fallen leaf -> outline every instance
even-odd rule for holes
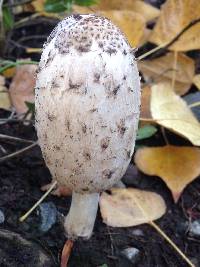
[[[17,66],[15,76],[14,76],[10,86],[9,90],[11,101],[16,110],[18,114],[22,114],[27,112],[28,109],[26,104],[24,103],[27,102],[34,102],[34,96],[35,78],[37,66],[35,65],[20,65],[22,66]]]
[[[142,127],[141,127],[138,129],[136,139],[137,141],[149,138],[153,136],[157,131],[157,128],[155,126],[151,125],[146,125]]]
[[[93,8],[95,9],[93,10],[127,10],[135,12],[139,14],[144,18],[145,22],[151,21],[160,15],[160,10],[142,1],[138,0],[125,0],[127,1],[119,0],[101,0],[97,6]]]
[[[151,87],[150,86],[146,86],[142,88],[141,95],[141,108],[140,117],[143,119],[147,119],[147,120],[152,118],[150,108],[151,91]]]
[[[193,145],[200,146],[200,124],[184,100],[180,96],[176,95],[169,83],[160,83],[151,87],[151,113],[154,120],[159,124],[163,126],[188,139]]]
[[[119,11],[117,10],[110,10],[106,11],[101,11],[100,14],[108,18],[120,28],[124,33],[129,41],[129,42],[133,47],[137,47],[141,41],[142,40],[145,28],[145,22],[142,16],[139,14],[132,11],[124,10]]]
[[[156,83],[161,82],[172,82],[173,76],[175,71],[175,90],[178,94],[182,95],[186,93],[190,88],[193,81],[193,78],[195,74],[195,65],[194,60],[182,53],[178,53],[177,60],[177,65],[176,70],[174,70],[174,53],[171,52],[166,55],[152,60],[148,60],[140,61],[139,64],[139,69],[142,73],[145,79]]]
[[[46,0],[36,0],[31,2],[31,6],[33,6],[36,12],[43,12],[44,10],[44,5]]]
[[[143,172],[148,175],[155,175],[161,177],[167,185],[171,191],[175,202],[177,202],[184,188],[193,180],[200,175],[200,149],[193,147],[181,147],[168,145],[163,147],[148,147],[142,148],[137,150],[135,156],[135,163],[139,169]]]
[[[139,46],[142,46],[147,43],[151,34],[152,30],[151,30],[147,28],[145,28],[144,31],[143,36],[140,41]]]
[[[200,90],[200,74],[198,74],[194,76],[193,81],[193,82],[198,89]]]
[[[2,72],[3,76],[7,78],[12,78],[14,76],[16,69],[15,67],[10,67],[12,68],[9,68]]]
[[[134,226],[150,222],[159,218],[166,212],[166,206],[164,201],[161,196],[155,193],[131,188],[125,189],[111,189],[111,195],[104,192],[100,198],[100,209],[103,220],[107,225],[114,227],[127,227]]]
[[[163,45],[171,41],[175,37],[191,22],[199,18],[200,10],[200,0],[169,0],[161,7],[161,13],[152,33],[149,40],[154,43],[158,45]],[[182,35],[173,45],[169,47],[170,50],[177,51],[185,51],[197,49],[200,49],[200,22],[194,25],[184,33]]]
[[[0,75],[0,108],[7,110],[9,110],[11,106],[10,100],[7,88],[5,86],[5,79],[4,77]]]

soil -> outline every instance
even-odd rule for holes
[[[21,234],[22,237],[40,244],[41,249],[45,250],[53,263],[43,266],[59,266],[60,253],[65,242],[65,238],[62,223],[62,216],[58,217],[56,222],[47,233],[40,231],[41,217],[37,209],[25,222],[19,223],[19,217],[25,213],[42,195],[41,186],[51,181],[51,176],[42,158],[40,148],[36,147],[19,156],[1,163],[0,174],[0,209],[5,213],[5,221],[0,227]],[[187,265],[156,231],[148,225],[142,225],[137,227],[121,228],[114,228],[106,226],[102,221],[100,214],[98,214],[93,235],[89,241],[79,240],[75,243],[69,264],[70,267],[96,267],[106,263],[109,267],[127,267],[131,266],[144,267],[186,267]],[[168,208],[167,212],[157,223],[172,239],[187,256],[195,262],[196,266],[200,266],[200,252],[199,237],[191,236],[188,232],[188,223],[192,220],[200,218],[200,179],[197,179],[186,188],[179,201],[178,204],[174,204],[170,193],[163,182],[158,178],[154,177],[148,177],[138,172],[132,163],[132,167],[125,176],[124,180],[127,185],[147,190],[151,190],[160,194],[164,197]],[[0,126],[0,133],[19,137],[31,140],[36,140],[36,134],[33,126],[26,126],[19,122],[8,122]],[[60,198],[50,195],[45,201],[54,203],[57,209],[60,214],[66,215],[69,209],[70,202],[70,198]],[[134,265],[121,254],[122,250],[129,247],[134,247],[140,250],[139,257]],[[1,145],[10,153],[19,149],[26,145],[5,140],[1,140]],[[24,263],[18,264],[15,262],[0,266],[11,267],[22,266],[26,267],[37,266]],[[163,144],[159,133],[153,138],[151,138],[151,143]],[[10,257],[18,258],[19,250],[14,256],[15,251],[10,250]],[[0,111],[0,118],[8,117],[8,112]],[[136,229],[141,230],[140,235],[136,234]]]
[[[20,235],[20,237],[30,241],[32,245],[32,257],[37,257],[37,249],[49,256],[49,263],[45,263],[44,267],[59,266],[61,251],[66,240],[62,225],[63,215],[67,215],[70,204],[70,197],[66,198],[49,195],[44,202],[53,202],[58,210],[58,214],[56,222],[46,234],[40,230],[41,216],[38,209],[30,215],[24,223],[19,222],[19,217],[25,213],[43,194],[40,188],[51,181],[51,176],[42,158],[40,148],[37,146],[15,158],[0,163],[0,210],[4,212],[5,220],[0,226],[0,237],[2,231],[7,230]],[[121,228],[114,228],[106,226],[102,220],[99,212],[93,234],[89,241],[80,240],[76,241],[69,262],[69,267],[98,267],[106,263],[108,267],[184,267],[188,266],[161,236],[149,225],[141,225],[137,227]],[[194,263],[196,267],[200,266],[200,243],[199,236],[192,236],[188,231],[191,221],[200,219],[200,178],[198,178],[186,188],[178,203],[174,204],[171,194],[164,183],[157,177],[149,177],[137,171],[132,162],[131,168],[124,178],[124,182],[129,186],[156,192],[163,196],[167,205],[167,213],[156,222],[161,228]],[[4,55],[8,59],[30,58],[38,61],[40,56],[36,53],[26,54],[25,47],[41,47],[47,37],[57,21],[46,18],[37,18],[27,22],[9,34]],[[26,251],[20,244],[16,249],[7,249],[9,245],[7,241],[3,245],[1,237],[0,250],[0,258],[4,257],[2,250],[6,247],[6,253],[7,262],[0,262],[0,267],[25,267],[38,266],[30,258],[30,250]],[[26,125],[18,121],[8,121],[0,126],[0,133],[32,140],[38,139],[33,125]],[[1,139],[0,144],[9,153],[16,151],[25,146],[25,144]],[[122,255],[122,250],[131,247],[139,249],[139,255],[133,264]],[[147,141],[147,145],[165,145],[161,135],[159,131],[154,137]],[[189,145],[184,140],[167,132],[170,144]],[[0,109],[0,118],[8,118],[10,113]],[[28,259],[22,262],[22,251],[24,252],[23,259]],[[13,248],[14,240],[9,246]],[[0,151],[0,157],[4,154]]]

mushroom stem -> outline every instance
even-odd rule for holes
[[[77,193],[73,192],[72,197],[72,201],[69,213],[68,214],[65,219],[64,226],[65,230],[67,234],[68,238],[75,239],[78,237],[82,237],[86,239],[89,239],[92,233],[96,217],[98,207],[99,197],[99,193],[83,193],[85,194]]]

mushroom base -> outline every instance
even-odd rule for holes
[[[73,192],[72,197],[72,201],[69,213],[68,214],[65,219],[64,226],[66,233],[68,238],[73,239],[73,240],[79,238],[77,237],[81,237],[85,239],[89,239],[92,234],[97,212],[99,199],[99,193],[92,193],[82,194]]]

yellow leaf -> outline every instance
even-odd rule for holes
[[[27,107],[25,103],[26,102],[34,102],[34,96],[35,78],[37,66],[35,65],[20,65],[22,66],[17,66],[16,71],[16,73],[10,85],[9,92],[12,104],[15,108],[18,114],[22,114],[26,112],[28,108]]]
[[[36,12],[43,12],[44,10],[44,6],[45,0],[34,0],[36,1],[32,1],[31,5],[33,6]]]
[[[195,65],[194,60],[182,53],[178,53],[177,60],[177,65],[175,71],[174,68],[174,53],[171,52],[166,55],[152,60],[148,60],[140,61],[139,64],[139,68],[142,73],[144,77],[147,81],[149,80],[155,82],[155,83],[160,82],[172,82],[173,74],[174,70],[175,72],[175,92],[181,95],[185,94],[190,88],[193,81],[193,79],[195,71]]]
[[[11,67],[13,68],[9,68],[4,71],[2,72],[4,73],[2,73],[4,77],[9,78],[13,77],[15,73],[16,69],[15,67]]]
[[[142,1],[138,0],[125,0],[127,1],[121,0],[101,0],[98,6],[94,7],[95,10],[126,10],[133,11],[140,14],[144,19],[146,23],[147,22],[150,21],[154,19],[160,15],[160,10]]]
[[[161,177],[167,185],[171,191],[175,202],[177,202],[184,188],[200,174],[200,149],[193,147],[180,147],[168,145],[163,147],[154,147],[144,148],[138,149],[135,155],[135,162],[137,166],[140,170],[146,174],[151,175],[155,175]]]
[[[0,108],[8,110],[10,109],[11,105],[9,97],[7,88],[5,86],[5,81],[4,77],[0,75]]]
[[[131,188],[125,189],[113,188],[115,189],[111,189],[111,195],[104,192],[100,198],[100,207],[101,213],[104,223],[110,226],[115,227],[127,227],[134,226],[150,222],[159,218],[166,212],[166,206],[164,201],[161,196],[155,193],[136,189]]]
[[[120,11],[116,10],[110,10],[106,11],[101,11],[100,14],[108,18],[120,28],[124,33],[129,41],[130,45],[134,47],[138,46],[143,37],[144,32],[145,28],[145,22],[142,16],[139,14],[132,11],[124,10]]]
[[[196,19],[200,17],[200,0],[168,0],[162,7],[160,16],[158,20],[151,36],[149,40],[157,45],[161,45],[169,42],[176,36],[191,22]],[[169,49],[175,51],[185,51],[197,49],[200,49],[200,23],[197,23],[185,32]]]
[[[200,74],[198,74],[194,76],[193,81],[193,82],[198,89],[200,90]]]
[[[191,143],[195,145],[200,146],[200,124],[193,114],[189,107],[187,105],[185,101],[179,96],[175,94],[169,83],[160,83],[151,87],[151,113],[154,120],[161,125],[167,128],[188,139]]]

